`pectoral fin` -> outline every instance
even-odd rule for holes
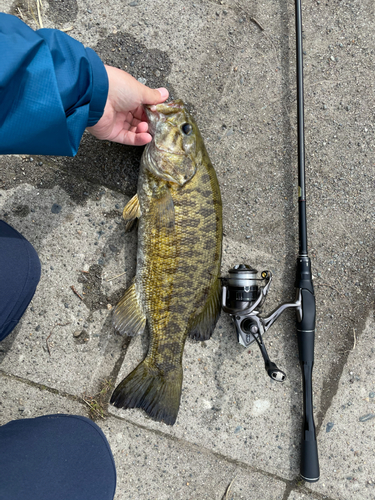
[[[144,332],[146,322],[146,318],[139,300],[135,283],[133,283],[126,291],[123,297],[115,307],[113,317],[113,325],[120,334],[125,334],[129,336],[133,336]]]
[[[212,335],[221,312],[221,300],[220,295],[221,289],[220,280],[218,279],[207,301],[203,310],[195,319],[191,329],[188,335],[194,340],[201,341],[208,340]]]
[[[136,221],[141,215],[140,207],[138,197],[136,193],[129,201],[125,207],[123,211],[123,217],[125,221],[126,225],[126,231],[128,231],[132,228]]]

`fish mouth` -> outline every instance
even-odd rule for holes
[[[176,100],[168,102],[169,103],[163,103],[155,105],[145,105],[146,113],[149,111],[152,113],[155,113],[155,111],[164,115],[169,115],[181,111],[186,107],[181,99],[176,99]]]
[[[155,137],[156,127],[159,122],[165,122],[169,123],[172,127],[175,126],[169,117],[183,110],[185,106],[181,99],[177,99],[168,103],[163,103],[156,105],[145,105],[144,108],[148,119],[149,125],[149,129],[148,131],[153,138]],[[170,150],[159,145],[158,146],[154,140],[154,147],[159,151],[167,153],[171,153]],[[183,152],[174,152],[172,153],[178,156],[184,156],[187,154]]]
[[[153,137],[155,134],[156,124],[160,121],[167,121],[169,115],[177,113],[183,110],[185,106],[181,99],[177,99],[168,103],[163,103],[156,105],[144,105],[145,112],[149,122],[149,132]]]

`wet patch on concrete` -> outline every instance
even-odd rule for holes
[[[21,217],[26,217],[30,212],[31,211],[29,206],[27,205],[17,205],[11,208],[14,216]]]
[[[88,199],[100,200],[103,193],[103,187],[90,181],[84,177],[85,173],[85,169],[77,169],[75,173],[73,168],[69,172],[64,171],[64,162],[72,162],[74,166],[74,159],[58,159],[54,157],[42,156],[25,156],[13,157],[11,162],[8,157],[5,156],[0,158],[0,188],[6,191],[20,185],[27,183],[39,189],[44,190],[52,189],[57,185],[61,187],[69,196],[75,204],[84,205]],[[86,159],[82,162],[86,165]],[[86,170],[91,169],[87,165]],[[33,207],[30,207],[30,211],[33,211]]]
[[[130,34],[123,32],[109,35],[107,38],[100,40],[96,47],[93,47],[105,64],[120,68],[128,72],[137,79],[142,79],[141,81],[151,88],[157,88],[166,86],[173,95],[173,90],[168,83],[167,80],[172,68],[172,63],[170,58],[167,53],[157,49],[153,49],[149,50]]]
[[[99,265],[91,265],[89,271],[81,274],[78,279],[78,282],[83,284],[83,292],[84,302],[90,311],[95,311],[101,309],[111,309],[113,305],[117,304],[125,292],[125,288],[121,287],[109,296],[103,293],[102,288],[102,278],[103,266]]]

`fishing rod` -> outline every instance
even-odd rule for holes
[[[301,450],[301,463],[300,472],[303,479],[310,482],[319,481],[319,463],[315,427],[313,415],[312,372],[314,361],[314,349],[316,308],[314,290],[312,281],[311,262],[308,256],[305,173],[304,109],[303,66],[302,21],[302,13],[301,0],[295,0],[296,49],[297,59],[297,114],[298,136],[298,174],[299,196],[298,200],[299,210],[299,255],[297,259],[296,289],[301,292],[301,317],[297,314],[297,333],[300,363],[302,372],[303,386],[303,432]]]
[[[298,201],[299,235],[299,253],[297,259],[295,284],[296,292],[296,301],[283,303],[267,316],[260,316],[262,307],[267,296],[272,280],[272,272],[265,270],[258,279],[258,271],[245,264],[236,265],[228,271],[228,276],[222,278],[222,309],[233,318],[239,343],[246,347],[256,342],[260,348],[268,375],[275,381],[284,382],[286,375],[270,359],[263,340],[263,335],[285,310],[292,308],[296,310],[296,323],[299,357],[302,374],[303,398],[303,427],[301,447],[300,474],[305,481],[314,482],[319,481],[319,463],[313,411],[312,371],[314,362],[314,349],[316,309],[310,259],[308,255],[306,203],[305,168],[304,109],[303,82],[302,12],[300,0],[295,0],[296,48],[297,69],[297,114],[298,136]]]

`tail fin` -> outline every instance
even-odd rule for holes
[[[153,419],[170,425],[174,424],[177,418],[180,402],[183,373],[181,366],[174,369],[166,373],[162,372],[156,368],[149,366],[143,361],[119,384],[112,395],[110,403],[119,408],[142,408]]]

